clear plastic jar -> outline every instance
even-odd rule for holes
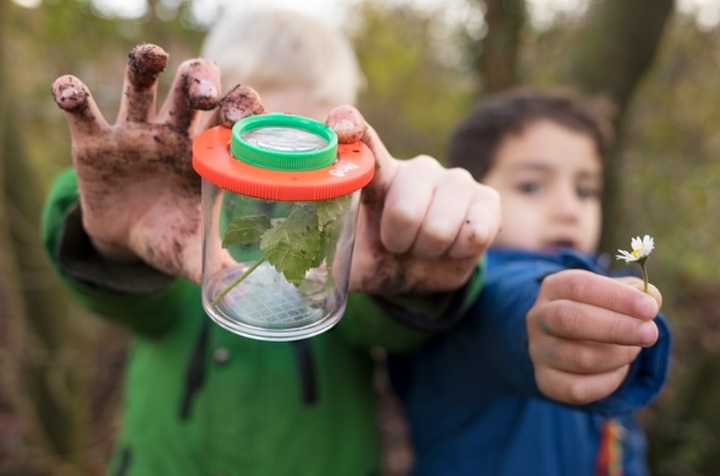
[[[375,159],[362,143],[338,145],[334,132],[319,122],[303,117],[284,114],[265,114],[250,117],[236,123],[232,130],[220,126],[203,132],[193,143],[193,165],[202,178],[203,248],[202,298],[205,310],[216,323],[235,333],[257,339],[279,341],[306,338],[327,330],[339,321],[345,308],[361,188],[372,179]]]

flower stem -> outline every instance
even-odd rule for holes
[[[646,269],[645,263],[641,263],[643,264],[640,264],[643,276],[644,284],[644,285],[643,289],[645,293],[648,293],[648,273]]]
[[[216,307],[220,300],[231,290],[239,284],[264,262],[268,260],[266,256],[265,258],[261,259],[256,262],[251,266],[240,276],[233,281],[216,296],[210,303],[213,308]]]

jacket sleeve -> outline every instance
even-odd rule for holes
[[[135,332],[151,336],[164,332],[187,305],[187,300],[197,294],[193,283],[165,275],[143,263],[125,264],[104,261],[95,251],[83,228],[75,173],[72,168],[60,173],[51,187],[42,212],[41,227],[43,245],[51,264],[76,301],[92,311],[124,326]]]
[[[567,267],[558,263],[540,261],[531,263],[524,261],[505,265],[501,274],[488,277],[482,295],[469,310],[460,327],[440,347],[427,350],[432,357],[424,360],[422,365],[432,365],[434,373],[442,371],[449,376],[444,381],[455,387],[449,390],[464,399],[469,398],[484,404],[504,395],[546,399],[537,386],[528,348],[528,338],[525,319],[537,296],[544,277]],[[671,345],[670,334],[664,318],[659,315],[655,320],[660,331],[658,342],[651,347],[643,349],[631,365],[628,375],[621,387],[608,397],[590,404],[572,408],[608,416],[613,416],[635,411],[649,404],[663,388],[667,380]],[[586,263],[577,260],[573,267],[590,269]]]
[[[391,352],[405,352],[418,348],[434,336],[454,328],[459,322],[472,302],[476,300],[482,286],[484,263],[483,259],[465,285],[454,292],[420,296],[408,295],[389,297],[373,296],[365,294],[354,294],[349,297],[346,312],[338,327],[345,339],[358,346],[366,347],[380,346]]]

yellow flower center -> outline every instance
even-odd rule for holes
[[[642,248],[634,249],[631,254],[635,257],[637,258],[642,251],[644,249],[641,247]]]

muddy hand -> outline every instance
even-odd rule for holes
[[[445,292],[457,289],[465,283],[477,265],[478,261],[496,235],[500,224],[500,208],[498,195],[494,190],[479,184],[464,170],[443,168],[433,157],[421,156],[405,161],[396,160],[389,153],[375,131],[364,120],[356,109],[345,106],[333,110],[327,124],[336,131],[342,143],[360,139],[372,150],[376,161],[375,179],[362,191],[362,203],[351,271],[350,290],[382,294]]]
[[[199,59],[186,61],[180,65],[168,95],[160,110],[156,112],[157,80],[167,64],[168,54],[158,46],[145,44],[134,48],[128,58],[120,108],[115,124],[109,124],[100,112],[87,87],[76,77],[64,76],[57,79],[52,86],[52,94],[59,107],[64,110],[72,138],[72,154],[78,180],[84,227],[99,253],[111,260],[142,260],[162,271],[199,282],[201,265],[200,195],[200,181],[191,164],[191,142],[196,133],[213,124],[233,122],[241,117],[262,110],[257,94],[248,89],[237,88],[220,101],[220,73],[213,63]],[[220,103],[220,107],[200,121],[198,111],[215,109]]]

